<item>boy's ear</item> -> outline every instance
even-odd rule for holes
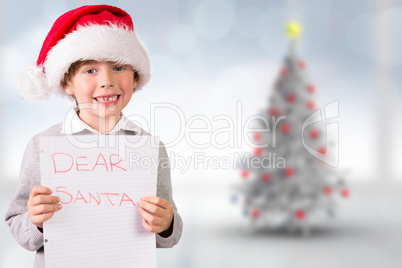
[[[68,84],[64,86],[63,87],[65,91],[68,95],[73,96],[74,94],[74,93],[70,85],[70,83],[66,83]]]
[[[133,85],[133,89],[135,89],[136,88],[138,83],[138,79],[134,79]]]

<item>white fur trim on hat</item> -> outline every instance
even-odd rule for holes
[[[150,79],[151,73],[150,61],[148,53],[135,32],[126,29],[116,25],[89,25],[85,26],[79,26],[76,31],[71,32],[58,42],[48,53],[44,66],[45,73],[42,72],[42,66],[29,66],[23,75],[20,84],[20,94],[24,99],[35,100],[40,100],[45,99],[53,93],[65,96],[67,95],[61,85],[61,82],[68,70],[71,64],[79,60],[111,61],[131,65],[138,73],[139,78],[137,88],[137,90],[142,88]]]
[[[18,87],[19,89],[19,94],[23,99],[33,101],[37,101],[41,100],[46,99],[50,96],[51,92],[47,84],[46,77],[43,72],[42,68],[34,64],[35,65],[28,66],[21,75]]]

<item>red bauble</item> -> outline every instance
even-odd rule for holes
[[[290,177],[294,175],[294,169],[291,167],[286,167],[284,171],[284,173],[286,177]]]
[[[264,182],[270,182],[271,178],[271,177],[270,173],[266,172],[264,174],[263,172],[262,179]]]
[[[341,195],[345,198],[349,197],[350,193],[348,189],[345,188],[341,190]]]
[[[312,129],[310,132],[310,138],[313,139],[317,139],[319,136],[319,131],[315,129]]]
[[[319,146],[318,152],[321,154],[326,154],[326,147],[325,146],[321,146],[320,148]]]
[[[253,135],[253,139],[256,141],[260,141],[262,138],[262,134],[260,133],[254,133]]]
[[[262,156],[263,152],[263,149],[261,148],[255,148],[254,154],[257,156]]]
[[[244,179],[248,179],[250,174],[249,170],[242,170],[241,173],[241,177]]]
[[[287,123],[283,123],[281,126],[281,131],[284,133],[289,133],[290,131],[290,125]]]
[[[307,107],[310,111],[311,110],[315,109],[315,102],[313,101],[308,101],[307,103]]]
[[[296,100],[296,96],[293,94],[289,94],[287,97],[287,101],[290,103],[294,103]]]
[[[311,84],[307,86],[307,91],[310,93],[314,93],[315,91],[316,90],[314,85]]]
[[[302,209],[298,209],[300,210],[296,210],[295,213],[295,217],[300,220],[303,220],[306,216],[306,214],[304,210]]]
[[[277,117],[281,114],[280,113],[279,109],[275,108],[271,108],[269,111],[269,114],[270,112],[271,116]]]
[[[255,219],[259,217],[260,215],[260,210],[257,208],[253,208],[255,209],[252,209],[251,213],[251,217]]]
[[[285,76],[287,74],[287,70],[284,66],[280,71],[280,75],[283,76]]]
[[[328,186],[326,186],[325,188],[324,186],[323,193],[328,196],[332,194],[332,188]]]
[[[298,62],[299,68],[304,69],[306,68],[306,63],[303,61],[301,60]]]

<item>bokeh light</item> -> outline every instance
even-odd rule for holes
[[[196,35],[193,28],[190,26],[186,24],[175,24],[170,30],[168,34],[168,42],[171,49],[176,52],[186,52],[190,50],[195,46],[196,42]]]
[[[357,52],[360,53],[370,59],[388,64],[397,65],[402,63],[402,51],[399,49],[394,49],[392,53],[379,53],[378,42],[374,42],[376,33],[372,29],[380,29],[381,25],[385,25],[389,30],[389,34],[391,38],[390,43],[394,48],[400,48],[402,45],[402,38],[400,34],[398,34],[402,26],[402,8],[393,8],[378,14],[372,13],[368,13],[362,14],[353,19],[348,26],[347,35],[349,45]]]
[[[253,38],[258,36],[258,30],[257,32],[258,26],[258,22],[262,13],[261,9],[259,9],[255,7],[247,7],[242,9],[237,13],[236,30],[242,37],[247,38]]]
[[[228,34],[233,27],[235,22],[236,7],[234,1],[224,0],[208,0],[200,3],[196,12],[194,20],[194,25],[197,32],[201,37],[210,40],[218,40],[224,37]]]

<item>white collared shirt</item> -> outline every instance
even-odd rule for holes
[[[61,133],[67,135],[75,134],[86,130],[94,134],[103,135],[91,127],[79,118],[75,107],[74,109],[70,109],[65,118],[62,125]],[[142,134],[142,129],[136,125],[122,114],[121,118],[116,125],[113,130],[107,133],[108,135],[113,134],[117,134],[121,130],[126,130],[136,132],[136,134]]]

